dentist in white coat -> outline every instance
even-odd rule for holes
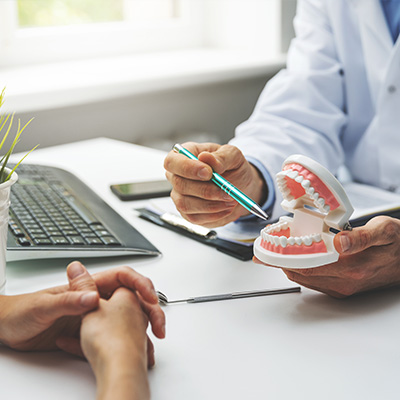
[[[251,117],[237,128],[235,138],[227,145],[186,143],[186,147],[199,157],[199,162],[171,152],[165,160],[166,175],[173,185],[171,196],[182,215],[192,222],[211,227],[223,225],[244,216],[246,211],[210,182],[212,170],[220,173],[264,207],[273,219],[282,214],[280,192],[275,189],[272,177],[281,170],[283,160],[290,154],[303,154],[315,159],[335,173],[340,165],[346,164],[355,180],[400,193],[400,42],[398,38],[400,26],[400,0],[299,0],[294,23],[296,34],[288,52],[287,67],[269,81],[260,97]],[[319,268],[300,270],[283,269],[290,280],[339,298],[356,293],[400,284],[400,222],[394,218],[376,217],[363,227],[335,235],[335,245],[340,254],[339,262]]]

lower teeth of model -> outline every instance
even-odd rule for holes
[[[292,236],[288,238],[285,236],[281,236],[273,235],[263,232],[262,237],[264,240],[274,245],[279,246],[285,247],[289,245],[302,245],[311,246],[313,242],[319,243],[322,239],[321,234],[315,234],[298,237],[294,237]]]

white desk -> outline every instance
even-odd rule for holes
[[[154,339],[157,366],[149,373],[153,400],[256,399],[397,399],[400,364],[400,291],[396,289],[344,300],[336,300],[304,288],[301,293],[209,303],[176,305],[165,308],[167,319],[167,338],[162,341]],[[173,299],[188,296],[223,293],[233,291],[293,286],[280,271],[237,260],[213,249],[142,220],[130,210],[144,202],[121,203],[109,190],[109,183],[128,181],[139,177],[158,178],[163,176],[163,153],[107,139],[98,139],[38,150],[31,154],[27,161],[64,167],[78,175],[162,251],[163,257],[83,260],[91,273],[113,266],[128,265],[151,278],[157,287]],[[18,353],[0,346],[0,399],[81,400],[95,399],[95,382],[88,363],[61,353]],[[65,266],[69,259],[9,263],[7,293],[16,294],[65,283]]]

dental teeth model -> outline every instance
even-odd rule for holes
[[[265,227],[254,243],[254,255],[263,262],[270,265],[292,268],[308,268],[320,266],[337,261],[339,255],[333,245],[334,234],[329,229],[343,230],[347,227],[349,218],[353,212],[353,208],[342,186],[328,170],[314,160],[302,155],[292,155],[285,160],[281,171],[276,176],[277,187],[283,195],[282,207],[289,212],[293,213],[293,217],[282,216],[277,223]]]

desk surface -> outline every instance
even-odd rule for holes
[[[242,399],[266,398],[273,399],[397,399],[400,352],[400,291],[391,290],[368,294],[345,300],[337,300],[304,288],[300,293],[210,303],[171,305],[165,309],[167,320],[167,338],[161,341],[153,338],[156,352],[156,366],[149,375],[153,400]],[[111,183],[162,177],[164,153],[108,139],[97,139],[34,151],[27,161],[63,167],[76,174],[120,213],[162,251],[163,256],[156,258],[108,258],[83,260],[91,273],[115,266],[128,265],[152,279],[156,287],[173,299],[190,296],[222,293],[236,291],[293,286],[280,271],[237,260],[213,249],[142,220],[135,215],[131,208],[143,205],[144,201],[122,203],[108,190]],[[19,353],[0,346],[0,399],[82,400],[95,399],[95,381],[89,365],[84,361],[59,352],[41,353]],[[66,282],[65,267],[70,260],[43,260],[9,263],[7,267],[7,294],[14,294],[37,290]]]

